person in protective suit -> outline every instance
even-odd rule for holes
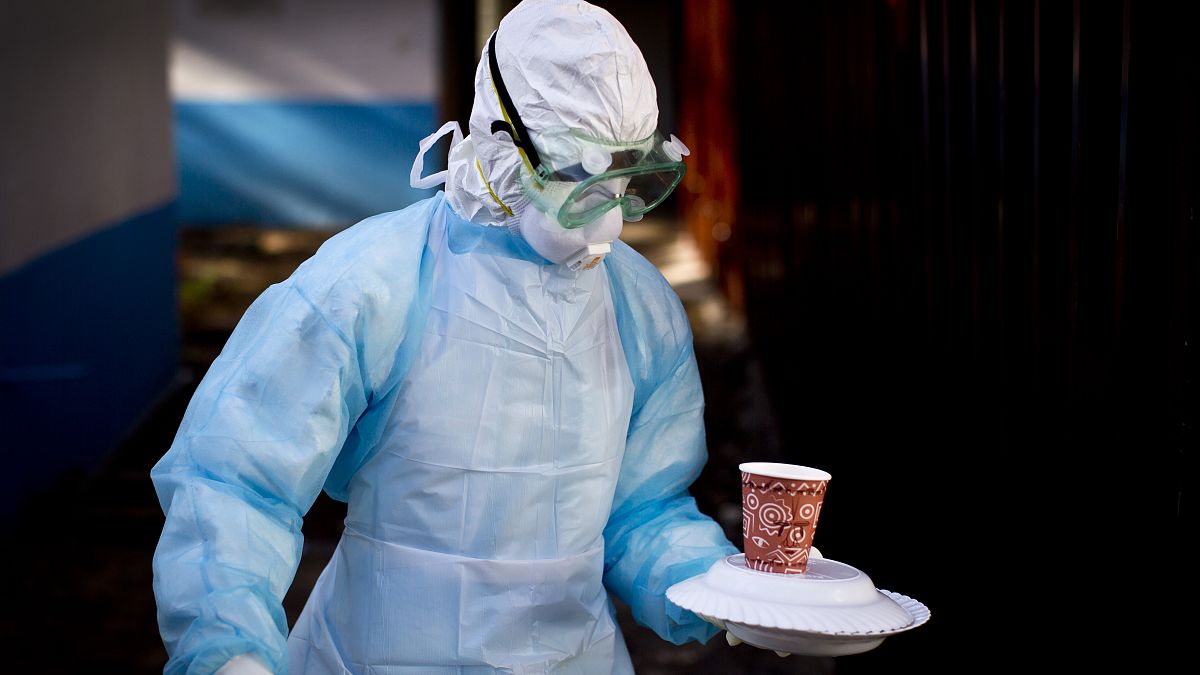
[[[623,220],[636,220],[667,197],[684,175],[685,144],[657,133],[656,91],[640,51],[611,14],[581,1],[525,1],[507,15],[482,51],[468,138],[452,122],[424,141],[412,171],[414,186],[446,185],[445,191],[402,210],[370,217],[332,238],[288,279],[266,290],[251,306],[196,391],[171,448],[151,472],[167,520],[154,558],[154,587],[170,673],[281,673],[398,675],[412,673],[631,673],[632,669],[609,593],[629,604],[637,621],[673,643],[710,639],[719,628],[667,601],[665,590],[739,551],[687,493],[706,461],[702,394],[688,321],[678,298],[657,269],[619,240]],[[303,517],[321,491],[349,504],[344,533],[289,637],[282,601],[301,559]],[[448,170],[422,179],[423,154],[444,133],[454,134]]]

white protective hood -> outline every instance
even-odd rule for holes
[[[501,21],[496,38],[496,56],[505,85],[536,146],[540,130],[570,128],[607,140],[632,141],[650,136],[657,128],[658,116],[655,87],[642,54],[621,24],[605,10],[578,0],[524,0]],[[492,121],[504,119],[491,78],[485,43],[475,77],[475,98],[469,125],[470,135],[451,150],[445,182],[448,201],[459,215],[476,223],[510,225],[525,209],[529,200],[523,196],[518,172],[527,170],[511,138],[504,132],[491,133]]]

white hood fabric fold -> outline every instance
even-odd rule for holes
[[[644,58],[624,27],[604,9],[576,0],[524,0],[501,21],[495,40],[497,60],[504,84],[535,145],[541,131],[570,128],[601,139],[627,142],[644,138],[656,131],[658,119],[657,93]],[[514,224],[524,235],[527,229],[513,217],[524,212],[528,201],[521,190],[520,172],[528,170],[507,132],[491,133],[492,121],[505,119],[490,73],[487,48],[484,44],[475,78],[475,97],[469,125],[469,136],[452,148],[445,177],[447,200],[461,217],[480,224]]]

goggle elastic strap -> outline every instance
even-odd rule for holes
[[[503,131],[509,134],[517,148],[523,152],[532,172],[536,172],[541,164],[540,157],[530,138],[528,131],[521,120],[502,78],[495,51],[495,41],[498,30],[493,32],[489,40],[488,51],[489,65],[492,81],[500,102],[501,110],[504,120],[496,120],[492,122],[490,131],[494,134],[498,131]]]

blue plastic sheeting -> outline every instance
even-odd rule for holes
[[[433,193],[409,187],[408,174],[420,139],[436,127],[434,104],[427,102],[409,103],[389,102],[351,103],[274,101],[248,102],[207,102],[177,101],[174,107],[176,144],[180,176],[180,221],[190,226],[234,223],[313,228],[339,228],[376,213],[395,210]]]
[[[172,378],[178,364],[174,203],[169,203],[115,224],[35,260],[0,278],[0,425],[0,443],[9,464],[0,493],[0,513],[9,514],[20,499],[68,469],[88,467],[117,443]]]

